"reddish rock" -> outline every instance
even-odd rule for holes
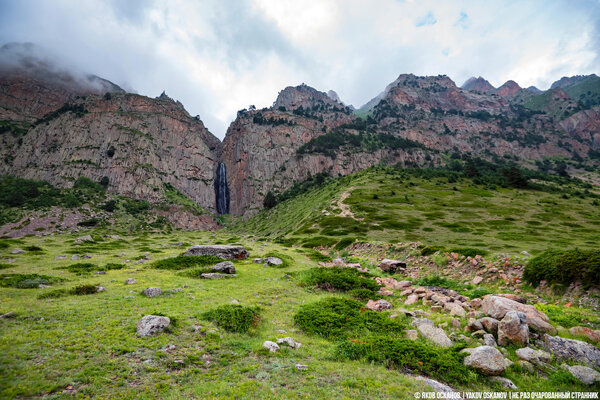
[[[506,298],[493,295],[486,295],[483,299],[480,311],[493,318],[501,320],[510,311],[518,311],[522,312],[526,315],[528,325],[533,329],[539,332],[556,332],[556,329],[550,324],[547,316],[543,313],[532,306],[523,304]]]

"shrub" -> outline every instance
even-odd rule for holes
[[[183,276],[197,279],[201,279],[202,277],[201,275],[205,273],[210,273],[215,272],[217,271],[214,271],[209,268],[201,268],[203,267],[199,268],[188,269],[182,272],[178,273],[179,276]]]
[[[450,383],[469,383],[474,381],[475,375],[464,366],[463,361],[464,355],[458,353],[459,347],[451,348],[441,348],[417,341],[379,336],[360,341],[351,339],[338,344],[334,350],[338,358],[380,363],[390,367],[409,370],[434,377]]]
[[[277,199],[275,195],[270,191],[266,194],[266,195],[263,201],[263,207],[266,209],[270,209],[276,206],[277,204]]]
[[[43,248],[39,247],[40,246],[30,245],[32,246],[27,246],[23,249],[29,252],[35,252],[40,253],[44,251]]]
[[[352,335],[360,336],[371,333],[379,333],[389,335],[400,334],[406,326],[396,320],[392,320],[386,315],[364,308],[362,303],[354,300],[335,297],[331,297],[320,301],[300,306],[299,310],[294,317],[295,324],[307,334],[320,336],[328,338],[342,338]]]
[[[313,249],[303,249],[302,252],[304,254],[311,260],[317,262],[329,262],[333,261],[331,257]]]
[[[67,295],[69,293],[64,289],[56,289],[58,290],[46,291],[45,291],[39,295],[38,294],[38,299],[50,299],[59,298]]]
[[[536,286],[544,279],[547,283],[568,285],[576,281],[580,281],[587,288],[600,285],[600,250],[583,250],[576,249],[567,251],[553,250],[548,250],[530,260],[525,267],[523,275],[524,279]]]
[[[364,301],[371,300],[376,300],[381,298],[382,296],[378,295],[378,294],[373,292],[372,290],[359,288],[360,289],[354,289],[349,291],[348,294],[352,297],[358,300]]]
[[[466,257],[474,257],[477,255],[484,256],[488,254],[488,251],[483,249],[471,248],[454,248],[448,251],[452,252],[457,253]]]
[[[86,274],[91,272],[100,270],[100,267],[94,264],[90,263],[74,263],[76,264],[72,264],[65,267],[60,267],[57,269],[64,269],[72,273],[74,273],[78,275]]]
[[[48,285],[53,283],[62,281],[62,279],[55,277],[45,275],[33,274],[5,274],[0,276],[0,287],[10,287],[22,289],[37,288],[41,284]]]
[[[151,267],[156,269],[173,270],[181,270],[193,267],[200,266],[208,266],[216,264],[225,260],[218,257],[212,256],[181,256],[180,256],[158,260],[151,264]]]
[[[349,291],[355,289],[366,289],[376,293],[379,289],[379,285],[374,280],[370,279],[368,274],[359,271],[353,268],[328,267],[318,267],[303,272],[299,283],[304,286],[315,286],[321,289],[326,290]]]
[[[424,256],[428,256],[433,254],[439,251],[441,252],[445,252],[445,250],[443,247],[439,246],[426,246],[421,249],[421,255]]]
[[[246,333],[252,327],[257,326],[260,319],[260,307],[245,307],[240,305],[228,304],[216,308],[202,314],[200,318],[214,322],[217,326],[228,331],[238,333]]]
[[[354,243],[355,239],[351,237],[345,237],[347,238],[342,238],[334,247],[333,249],[338,251],[346,248]]]
[[[551,322],[562,326],[566,328],[570,328],[575,326],[593,324],[596,328],[600,327],[600,318],[597,314],[581,308],[573,307],[563,307],[558,305],[537,303],[535,307],[547,315]]]
[[[68,291],[68,294],[73,295],[86,295],[93,294],[97,293],[97,289],[96,285],[90,284],[83,284],[85,285],[81,285],[74,287]]]
[[[91,179],[86,177],[80,176],[75,182],[73,188],[78,189],[90,189],[97,192],[101,192],[105,190],[105,188],[101,185],[100,184],[95,182]]]
[[[78,222],[77,226],[88,227],[92,227],[98,225],[98,224],[101,220],[98,218],[94,217],[92,218]]]
[[[327,247],[335,245],[338,241],[337,239],[325,237],[323,236],[317,236],[307,239],[305,239],[302,243],[302,247],[308,248],[321,247]]]
[[[14,266],[9,264],[0,263],[0,270],[10,268]]]

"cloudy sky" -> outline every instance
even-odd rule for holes
[[[579,74],[600,73],[600,0],[504,0],[316,0],[312,1],[290,0],[105,0],[0,0],[0,45],[9,42],[33,42],[55,55],[68,67],[96,74],[138,93],[154,97],[164,90],[172,97],[181,101],[192,115],[199,114],[209,129],[221,139],[238,110],[253,104],[259,107],[270,106],[280,90],[287,86],[305,83],[323,91],[336,90],[343,101],[358,107],[374,97],[401,73],[424,75],[446,74],[460,86],[470,76],[483,76],[496,86],[511,78],[524,87],[534,85],[544,90],[559,77]]]

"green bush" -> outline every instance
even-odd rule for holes
[[[240,305],[228,304],[216,308],[202,314],[200,318],[214,322],[217,326],[228,331],[238,333],[246,333],[252,327],[257,326],[260,320],[260,307],[245,307]]]
[[[466,257],[474,257],[477,255],[484,256],[488,254],[488,251],[483,249],[471,248],[454,248],[449,250],[451,252],[457,253]]]
[[[37,288],[41,284],[48,285],[62,281],[62,279],[55,277],[45,275],[33,274],[4,274],[0,276],[0,287],[10,287],[22,289]]]
[[[580,282],[587,288],[600,285],[600,250],[583,250],[576,249],[567,251],[555,250],[548,250],[530,260],[525,267],[522,278],[536,286],[543,280],[551,284],[562,284],[566,286],[574,282]]]
[[[421,249],[421,255],[424,256],[428,256],[433,254],[439,251],[441,252],[445,252],[445,250],[443,247],[439,246],[426,246]]]
[[[109,212],[113,213],[117,206],[117,204],[116,200],[112,199],[101,205],[100,208],[108,212]]]
[[[382,298],[379,294],[375,293],[371,290],[367,289],[354,289],[347,292],[352,297],[358,300],[364,301],[371,300],[376,300]]]
[[[0,270],[7,269],[13,267],[15,266],[13,265],[1,263],[0,264]]]
[[[101,192],[105,190],[105,188],[100,184],[95,182],[91,179],[86,177],[80,176],[75,182],[73,188],[78,189],[90,189],[93,191],[97,192]]]
[[[195,268],[187,269],[184,271],[178,273],[179,276],[183,276],[197,279],[201,279],[202,277],[201,275],[205,273],[211,273],[216,272],[208,268],[204,268],[200,267],[202,268]]]
[[[321,236],[317,236],[307,239],[305,239],[302,243],[302,247],[308,248],[321,247],[327,247],[335,245],[338,241],[338,239]]]
[[[23,249],[29,252],[42,252],[44,251],[43,248],[39,247],[40,246],[30,245],[32,246],[27,246]]]
[[[78,222],[77,224],[78,226],[87,227],[92,227],[97,225],[102,221],[98,218],[94,217]]]
[[[371,333],[378,333],[388,335],[400,335],[406,326],[403,320],[391,320],[388,315],[365,309],[363,303],[350,299],[331,297],[320,301],[301,306],[299,310],[294,316],[294,323],[307,334],[336,339],[344,338],[350,335],[362,336]]]
[[[311,260],[317,262],[331,262],[332,258],[331,257],[313,249],[301,249],[303,250],[299,250],[304,254]]]
[[[80,285],[72,288],[67,292],[71,295],[86,295],[93,294],[97,293],[97,289],[96,285],[90,284],[83,284],[85,285]]]
[[[225,260],[218,257],[212,256],[178,256],[176,257],[168,258],[156,261],[149,266],[156,269],[173,270],[181,270],[198,266],[208,266],[216,264],[221,262]]]
[[[333,249],[337,251],[343,250],[344,249],[351,245],[355,242],[355,239],[351,237],[345,237],[347,238],[343,238],[335,245]]]
[[[597,330],[600,326],[600,316],[596,313],[581,308],[573,307],[563,307],[558,305],[537,303],[535,307],[547,315],[551,322],[562,326],[566,328],[570,328],[576,326],[586,326],[593,325]]]
[[[94,271],[98,271],[102,269],[98,266],[94,264],[90,263],[75,263],[64,267],[60,267],[57,269],[64,269],[72,273],[74,273],[78,275],[86,274]]]
[[[374,293],[379,290],[379,286],[374,280],[370,279],[369,274],[361,272],[354,268],[326,267],[320,267],[307,270],[302,273],[300,279],[301,286],[314,286],[323,290],[340,291],[349,291],[355,289],[367,289]]]
[[[474,382],[476,375],[469,371],[463,363],[464,355],[458,352],[459,347],[451,348],[441,348],[417,341],[379,336],[362,340],[349,339],[336,345],[335,355],[341,359],[362,360],[370,363],[374,362],[398,369],[408,369],[417,373],[431,376],[449,383],[458,383],[465,384]]]

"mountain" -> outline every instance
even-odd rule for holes
[[[38,55],[37,49],[28,45],[6,45],[0,50],[2,70],[0,80],[0,174],[13,174],[26,178],[44,180],[58,187],[70,187],[78,177],[83,176],[97,182],[103,179],[108,182],[108,192],[154,202],[165,198],[169,188],[174,188],[208,211],[215,211],[215,197],[213,183],[220,141],[208,131],[201,121],[189,115],[182,104],[171,99],[165,94],[155,99],[125,92],[110,82],[92,75],[82,74],[63,69]]]
[[[462,89],[470,91],[477,91],[485,93],[491,92],[496,89],[486,80],[481,76],[477,78],[472,77],[467,80],[461,87]]]
[[[522,90],[521,88],[515,81],[511,80],[509,80],[493,92],[504,98],[512,98],[516,96]]]

